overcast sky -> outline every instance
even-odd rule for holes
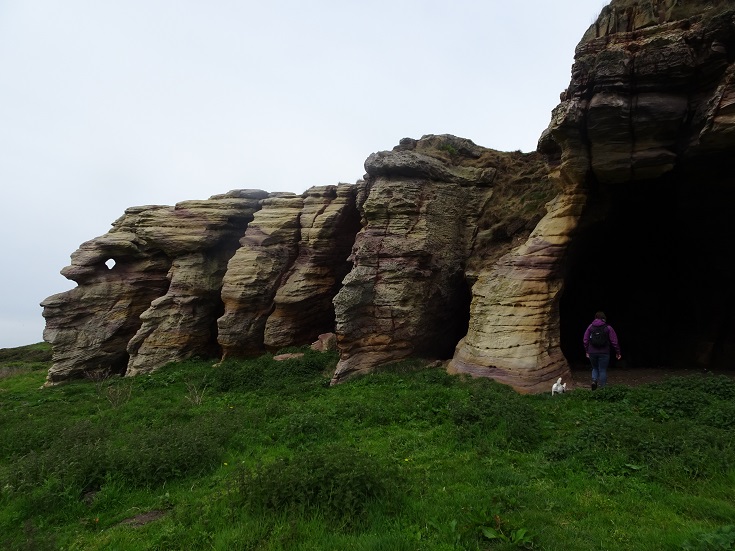
[[[451,0],[198,0],[0,0],[0,230],[3,258],[0,274],[0,348],[41,342],[44,323],[39,302],[76,285],[58,274],[81,243],[105,233],[127,207],[199,199],[240,187],[302,193],[311,186],[354,182],[364,174],[363,162],[370,153],[393,148],[401,138],[450,133],[498,150],[532,150],[569,80],[575,45],[607,1],[601,0]]]

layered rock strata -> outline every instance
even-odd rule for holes
[[[220,313],[218,295],[224,267],[245,228],[267,193],[253,190],[243,190],[202,201],[186,201],[173,207],[145,206],[128,209],[107,234],[85,243],[72,256],[72,264],[61,273],[78,284],[76,288],[49,298],[42,304],[47,322],[44,338],[53,345],[54,355],[48,378],[49,383],[79,376],[89,371],[107,371],[134,374],[149,371],[169,362],[197,355],[211,354],[214,342],[211,329]]]
[[[409,356],[450,358],[458,340],[465,334],[473,306],[484,299],[476,294],[473,284],[488,262],[492,263],[528,235],[540,217],[544,202],[556,194],[541,156],[502,153],[477,146],[470,141],[449,136],[427,136],[419,140],[404,140],[393,151],[374,154],[367,159],[365,180],[361,184],[359,205],[365,224],[357,237],[352,255],[354,266],[335,299],[338,345],[342,355],[332,382],[337,383],[348,377]]]
[[[313,342],[319,335],[334,330],[334,316],[332,301],[345,274],[350,270],[349,253],[359,226],[359,217],[355,207],[354,185],[312,187],[302,196],[282,196],[267,198],[240,242],[240,247],[228,265],[221,294],[225,312],[218,321],[219,339],[224,357],[252,355],[270,349]]]
[[[576,50],[571,82],[540,141],[539,149],[560,160],[560,171],[568,196],[584,195],[586,204],[577,231],[579,246],[571,247],[567,270],[598,263],[598,285],[615,289],[606,295],[583,289],[616,309],[627,334],[630,360],[656,365],[697,364],[709,368],[724,367],[735,357],[734,298],[720,290],[729,286],[730,275],[718,257],[726,253],[735,234],[726,205],[733,199],[735,136],[735,7],[730,2],[659,0],[640,2],[613,0],[587,32]],[[607,249],[616,251],[615,258],[606,258],[582,243],[590,230],[607,237]],[[660,329],[661,319],[677,320],[672,329]]]
[[[522,392],[539,392],[547,390],[548,382],[556,377],[570,378],[569,366],[560,348],[560,311],[559,306],[563,284],[563,262],[567,247],[574,232],[585,203],[584,195],[563,194],[548,204],[548,212],[525,242],[480,272],[472,289],[472,301],[468,332],[458,345],[448,368],[450,373],[461,373],[491,378],[512,386]]]
[[[53,363],[48,373],[47,384],[52,384],[94,373],[124,373],[128,361],[127,344],[140,327],[139,317],[148,308],[152,301],[165,293],[170,283],[166,276],[172,262],[162,251],[149,248],[147,243],[132,231],[114,231],[85,243],[71,256],[72,264],[61,271],[64,276],[76,282],[78,286],[72,290],[49,297],[41,303],[46,323],[43,338],[53,346]],[[124,218],[137,215],[129,210]]]
[[[303,207],[303,197],[291,194],[266,198],[244,236],[236,253],[229,262],[221,293],[225,313],[217,320],[219,340],[222,347],[223,357],[252,355],[264,350],[264,333],[267,320],[274,308],[273,300],[287,270],[291,267],[298,253],[298,244],[300,240],[300,214]]]
[[[350,266],[347,257],[359,224],[352,185],[313,187],[302,196],[250,190],[237,190],[202,201],[185,201],[173,207],[149,206],[129,208],[108,233],[84,244],[72,256],[72,264],[61,273],[78,284],[75,289],[48,298],[42,304],[47,323],[44,338],[53,345],[54,354],[47,385],[95,372],[135,375],[150,372],[170,362],[198,356],[247,355],[263,350],[266,340],[277,345],[309,344],[321,334],[333,329],[334,318],[330,303],[337,285]],[[277,314],[265,339],[266,323],[273,312]]]
[[[335,316],[332,301],[352,265],[348,258],[357,233],[360,228],[360,218],[356,208],[356,186],[341,184],[336,186],[313,187],[305,193],[299,220],[300,236],[297,255],[285,273],[273,299],[273,311],[268,317],[264,328],[263,343],[266,348],[274,350],[294,344],[312,342],[322,334],[334,332]]]
[[[300,195],[242,191],[173,207],[130,208],[109,233],[82,245],[63,272],[79,287],[43,301],[47,339],[55,349],[49,384],[96,370],[136,374],[194,355],[246,355],[295,344],[306,344],[335,327],[340,358],[333,383],[409,356],[449,359],[449,371],[495,378],[525,392],[548,390],[555,379],[569,376],[569,361],[581,354],[580,337],[590,314],[610,303],[628,357],[662,365],[679,360],[711,367],[731,365],[735,358],[735,296],[726,292],[731,278],[725,258],[735,237],[728,209],[735,195],[735,10],[725,1],[612,0],[577,46],[571,81],[540,140],[538,153],[500,153],[448,135],[404,140],[391,151],[375,153],[366,160],[366,176],[357,185],[324,186]],[[660,318],[678,320],[673,329],[660,327]],[[659,338],[673,343],[653,347]]]

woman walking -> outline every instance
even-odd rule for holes
[[[621,353],[617,335],[613,328],[607,324],[606,315],[600,311],[595,314],[595,318],[584,333],[583,342],[587,358],[589,358],[592,369],[592,380],[591,389],[603,388],[606,384],[607,380],[607,369],[610,359],[611,347],[614,349],[617,359],[621,360]]]

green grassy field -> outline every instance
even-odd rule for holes
[[[735,549],[735,381],[724,377],[674,378],[664,383],[633,388],[614,386],[595,392],[580,389],[561,396],[521,396],[490,380],[467,380],[409,361],[332,388],[327,384],[337,356],[307,351],[303,359],[275,362],[271,356],[214,367],[212,360],[173,364],[150,376],[88,380],[41,390],[49,360],[46,345],[28,347],[0,350],[0,549],[129,550],[425,550],[490,549],[603,550]]]

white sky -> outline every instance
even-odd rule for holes
[[[364,174],[363,161],[371,152],[391,149],[401,138],[450,133],[499,150],[532,150],[569,80],[575,46],[607,1],[601,0],[440,0],[0,0],[0,235],[3,257],[0,273],[0,348],[41,342],[44,323],[39,304],[45,297],[75,286],[58,273],[81,243],[105,233],[128,206],[173,203],[243,188],[301,192],[314,185],[353,183]]]

